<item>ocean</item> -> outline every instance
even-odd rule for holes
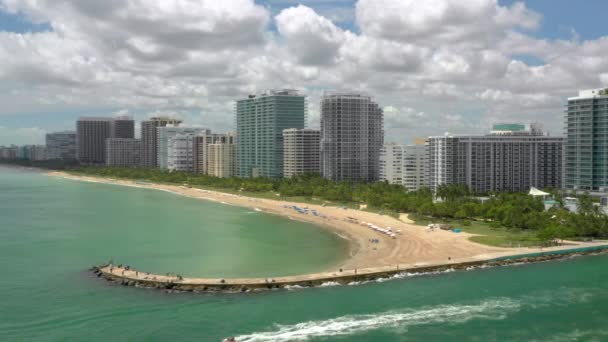
[[[144,271],[206,277],[278,276],[321,271],[335,266],[348,255],[347,243],[338,236],[319,227],[243,208],[186,198],[159,191],[60,179],[39,172],[0,167],[0,341],[218,341],[233,335],[238,341],[608,341],[608,256],[590,256],[553,262],[415,276],[404,275],[393,279],[354,285],[302,289],[296,288],[248,294],[213,294],[167,293],[158,290],[124,287],[97,279],[86,269],[111,259]]]

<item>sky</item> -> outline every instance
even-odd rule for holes
[[[188,125],[206,127],[218,132],[234,130],[234,100],[268,89],[295,88],[308,96],[309,108],[308,127],[319,128],[319,101],[325,90],[355,91],[369,94],[384,109],[386,141],[411,143],[414,138],[432,135],[486,133],[493,123],[539,121],[551,135],[562,135],[564,101],[582,89],[608,87],[608,29],[603,25],[608,8],[608,0],[535,0],[523,2],[510,0],[221,0],[0,0],[0,145],[43,143],[45,133],[74,128],[78,116],[132,115],[137,121],[160,114],[179,117]]]

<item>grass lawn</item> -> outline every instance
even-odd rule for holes
[[[431,223],[451,223],[455,228],[459,228],[464,232],[479,235],[468,238],[472,241],[490,246],[505,247],[522,247],[539,246],[543,245],[544,241],[539,239],[534,232],[523,231],[504,228],[505,227],[493,228],[487,223],[476,221],[470,221],[470,225],[466,226],[461,223],[457,220],[433,220],[427,217],[416,215],[409,216],[416,224],[425,226]]]

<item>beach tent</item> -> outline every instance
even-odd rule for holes
[[[551,194],[542,191],[534,187],[531,187],[529,193],[529,195],[536,197],[539,196],[548,196]]]

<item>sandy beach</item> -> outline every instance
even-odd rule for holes
[[[74,175],[64,172],[51,172],[47,174],[52,176],[81,181],[110,184],[165,191],[191,198],[206,200],[249,208],[259,211],[282,216],[314,224],[338,234],[350,242],[349,257],[337,266],[346,270],[382,267],[403,264],[421,266],[440,263],[485,260],[504,256],[572,248],[579,244],[574,243],[564,246],[548,248],[503,248],[487,246],[469,241],[470,234],[438,230],[431,231],[426,227],[416,225],[404,215],[397,219],[393,217],[365,211],[268,199],[255,198],[182,186],[149,183],[107,178]],[[397,234],[393,237],[370,228],[368,223],[385,229],[389,228]],[[303,214],[292,207],[307,208]],[[590,246],[594,244],[581,243],[580,246]]]

